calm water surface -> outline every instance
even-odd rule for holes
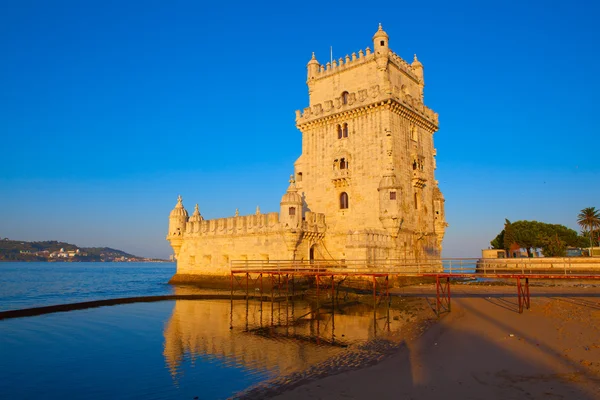
[[[4,320],[0,320],[0,377],[0,399],[194,399],[216,399],[227,398],[263,381],[306,369],[354,347],[386,330],[381,311],[375,316],[371,307],[353,304],[334,316],[326,309],[318,309],[307,301],[277,302],[210,300],[178,300],[153,303],[139,303]],[[399,329],[403,317],[397,311],[392,311],[392,316],[386,320],[392,324],[391,330]]]
[[[78,302],[125,297],[163,295],[172,294],[173,288],[167,283],[177,270],[174,263],[94,263],[2,262],[0,266],[0,311]]]
[[[215,399],[228,398],[256,384],[309,368],[356,346],[389,330],[397,330],[402,326],[407,310],[387,309],[374,311],[372,307],[355,301],[334,310],[326,304],[316,305],[305,300],[270,302],[255,300],[179,300],[119,305],[30,317],[0,320],[0,399],[15,399]],[[149,295],[198,293],[191,288],[172,287],[166,283],[175,271],[175,264],[91,263],[0,263],[0,302],[4,310],[101,299]]]

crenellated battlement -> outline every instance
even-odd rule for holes
[[[312,78],[315,80],[323,79],[337,73],[351,69],[375,61],[375,53],[371,53],[371,48],[367,47],[364,52],[362,49],[358,51],[344,57],[341,57],[337,60],[333,60],[325,64],[319,64]],[[389,50],[388,56],[388,60],[392,63],[399,69],[416,82],[419,83],[420,81],[411,64],[410,64],[395,53]]]
[[[260,234],[279,233],[288,231],[299,230],[309,232],[316,232],[325,228],[325,214],[307,212],[305,217],[300,227],[294,227],[284,226],[280,221],[279,212],[272,212],[270,213],[231,217],[197,221],[187,221],[185,227],[184,238],[207,236],[230,235],[245,235]]]
[[[339,97],[306,108],[302,111],[296,110],[296,124],[299,125],[314,121],[318,119],[345,112],[359,112],[365,107],[388,100],[393,100],[401,106],[419,115],[437,127],[438,125],[438,114],[423,104],[423,102],[413,97],[401,88],[397,86],[393,86],[391,92],[380,89],[380,85],[375,85],[367,89],[362,89],[357,92],[349,93],[347,104],[344,104],[341,97]]]

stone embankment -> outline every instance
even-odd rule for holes
[[[479,259],[477,263],[477,268],[478,272],[484,272],[493,273],[494,271],[509,272],[522,272],[526,273],[534,271],[540,271],[561,274],[580,274],[588,272],[595,273],[600,273],[600,258],[588,257],[542,257],[538,258],[509,258],[487,259]]]

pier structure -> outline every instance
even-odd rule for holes
[[[553,263],[541,268],[533,268],[527,263],[503,265],[496,262],[487,263],[485,259],[463,259],[448,258],[435,260],[387,260],[383,262],[373,263],[366,260],[327,260],[299,261],[232,260],[230,268],[230,286],[232,298],[236,292],[242,291],[247,298],[258,297],[262,299],[268,294],[269,299],[293,297],[301,293],[296,290],[299,281],[303,281],[315,289],[317,302],[323,293],[328,292],[333,302],[338,297],[340,289],[348,278],[355,278],[370,286],[372,291],[373,307],[390,299],[390,281],[395,281],[401,278],[427,278],[434,279],[436,288],[435,312],[439,317],[442,313],[451,311],[451,281],[456,280],[474,280],[479,279],[492,281],[511,280],[516,283],[519,314],[531,306],[530,280],[587,280],[600,281],[600,270],[593,270],[582,268],[566,259],[561,263]]]

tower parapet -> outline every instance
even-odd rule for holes
[[[379,24],[378,30],[373,37],[373,53],[369,46],[364,50],[360,50],[344,57],[334,60],[323,65],[318,62],[314,54],[307,66],[309,80],[317,80],[322,79],[334,74],[378,60],[378,65],[384,66],[386,63],[390,62],[416,82],[422,81],[422,76],[418,68],[404,60],[398,55],[389,49],[389,37]]]
[[[304,108],[303,111],[296,111],[296,123],[299,125],[311,122],[340,113],[344,117],[354,113],[362,113],[377,105],[388,106],[393,103],[401,107],[422,117],[433,125],[436,131],[438,126],[438,114],[423,104],[421,100],[410,95],[404,92],[401,87],[393,86],[391,93],[381,90],[380,86],[376,85],[371,87],[348,93],[348,102],[344,104],[341,97],[334,98],[326,101],[322,104],[318,103],[310,107]]]

